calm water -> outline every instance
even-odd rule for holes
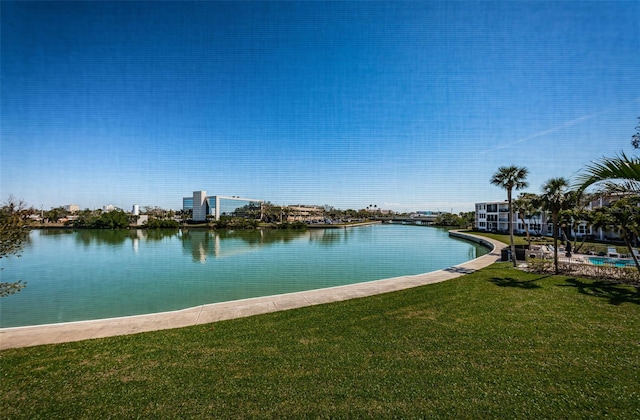
[[[209,303],[313,289],[428,272],[458,264],[486,253],[486,248],[468,242],[450,238],[445,230],[424,227],[393,225],[378,225],[346,229],[324,230],[310,230],[306,232],[264,231],[211,232],[207,231],[85,231],[38,230],[31,233],[21,258],[5,258],[1,260],[3,281],[25,280],[29,284],[20,293],[0,299],[0,327],[20,326],[133,315],[180,309]]]

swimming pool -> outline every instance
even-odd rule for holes
[[[633,267],[635,264],[633,260],[629,259],[621,259],[606,257],[590,257],[589,260],[591,264],[601,266],[605,265],[608,266],[613,266],[622,268],[625,267]]]

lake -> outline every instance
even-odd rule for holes
[[[0,327],[22,326],[125,316],[176,310],[200,305],[253,297],[301,291],[429,272],[459,264],[488,253],[487,249],[477,244],[449,237],[446,229],[398,225],[375,225],[343,229],[311,229],[307,231],[256,230],[218,232],[203,230],[119,230],[115,231],[77,230],[36,230],[32,232],[20,258],[10,257],[1,259],[3,281],[25,280],[28,286],[19,293],[0,299]]]

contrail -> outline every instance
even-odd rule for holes
[[[561,130],[575,125],[611,111],[612,107],[599,112],[586,115],[566,122],[560,125],[550,129],[544,130],[499,146],[497,146],[491,149],[480,152],[481,154],[497,150],[506,148],[529,140],[547,135]],[[638,97],[629,102],[631,103],[640,101],[640,97]]]
[[[587,115],[568,121],[560,125],[553,128],[541,131],[519,139],[513,141],[493,148],[494,149],[487,150],[482,153],[495,150],[504,149],[523,142],[550,134],[572,126],[600,115],[609,111],[607,110]]]

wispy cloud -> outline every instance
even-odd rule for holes
[[[537,132],[522,138],[499,145],[489,150],[486,150],[480,153],[486,153],[492,151],[504,149],[536,138],[545,136],[553,133],[576,125],[601,115],[609,112],[614,109],[610,108],[599,112],[588,114],[572,120],[565,122],[564,123],[549,129]],[[628,103],[640,102],[640,97],[636,97]]]
[[[570,127],[574,126],[578,124],[591,119],[608,112],[608,110],[598,112],[586,115],[566,122],[562,124],[546,130],[540,131],[513,141],[499,145],[491,149],[484,151],[480,153],[486,153],[492,151],[504,149],[536,138],[545,136],[564,129]]]

